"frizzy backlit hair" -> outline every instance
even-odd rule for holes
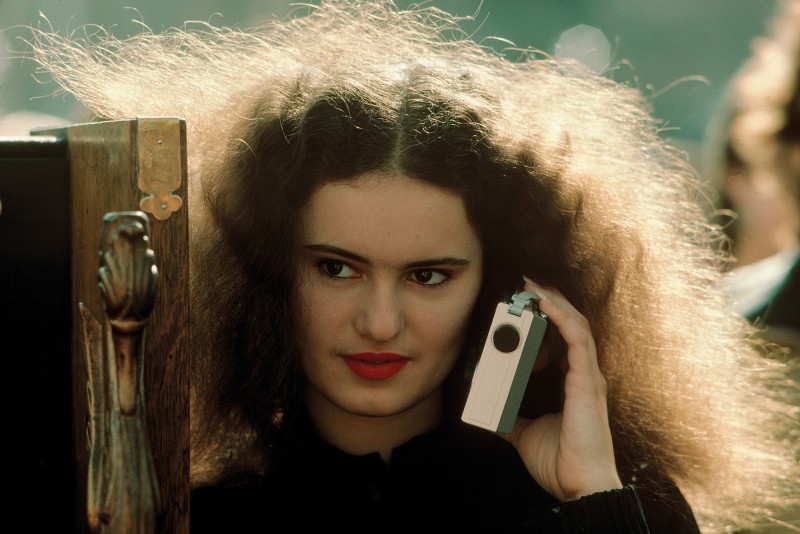
[[[101,118],[177,114],[186,118],[189,138],[193,365],[196,396],[213,402],[193,406],[193,427],[206,431],[193,445],[193,476],[204,477],[199,460],[214,459],[217,438],[255,434],[267,445],[280,426],[280,416],[296,406],[303,388],[296,359],[300,349],[292,304],[297,282],[293,254],[300,211],[317,186],[370,171],[397,171],[460,193],[489,261],[481,298],[490,301],[525,274],[562,290],[591,322],[601,368],[608,384],[610,418],[622,482],[669,476],[683,490],[705,530],[714,531],[762,517],[797,496],[796,409],[783,404],[780,369],[747,340],[749,329],[715,290],[722,259],[713,246],[720,232],[707,224],[696,201],[695,176],[682,157],[662,141],[640,92],[529,50],[512,61],[477,44],[458,30],[458,20],[432,8],[401,11],[386,2],[330,1],[309,9],[307,15],[245,31],[207,26],[138,35],[122,41],[98,31],[83,41],[35,31],[35,58],[64,89],[74,94]]]

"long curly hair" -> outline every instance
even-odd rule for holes
[[[273,21],[247,31],[202,25],[120,39],[96,29],[80,38],[33,31],[34,57],[56,82],[104,119],[146,115],[184,115],[189,136],[193,371],[193,475],[197,481],[238,464],[234,453],[253,441],[267,453],[301,402],[304,383],[299,364],[301,329],[297,316],[297,238],[300,210],[320,185],[374,170],[393,170],[459,193],[484,247],[485,277],[462,360],[466,363],[496,301],[526,276],[560,289],[590,321],[608,388],[610,420],[622,482],[670,479],[676,482],[708,532],[763,520],[797,497],[797,408],[785,403],[784,369],[751,340],[749,327],[715,290],[724,258],[718,248],[722,232],[707,222],[699,200],[705,195],[686,159],[662,140],[645,98],[637,89],[593,74],[574,62],[557,61],[535,50],[492,51],[461,32],[458,19],[431,7],[401,10],[388,1],[327,1],[285,21]]]

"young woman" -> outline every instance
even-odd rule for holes
[[[195,371],[193,532],[302,531],[307,528],[341,531],[697,532],[698,524],[710,531],[762,521],[779,505],[795,498],[797,413],[786,413],[777,383],[767,384],[759,352],[745,341],[747,326],[714,290],[721,259],[709,245],[719,236],[694,200],[694,177],[681,158],[662,142],[639,92],[529,51],[510,61],[459,34],[455,20],[434,9],[402,11],[384,2],[325,2],[304,16],[249,32],[215,28],[96,42],[89,51],[47,35],[37,59],[102,117],[163,114],[186,116],[190,131]],[[536,296],[550,324],[514,431],[501,436],[460,422],[469,382],[496,305],[521,288]]]

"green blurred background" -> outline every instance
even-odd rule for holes
[[[500,35],[520,47],[533,47],[549,53],[567,53],[618,66],[610,76],[637,85],[651,99],[655,117],[664,123],[665,135],[693,157],[730,78],[750,52],[752,38],[766,33],[766,24],[776,8],[775,0],[482,0],[435,0],[427,3],[458,15],[478,15],[464,26],[479,39]],[[18,25],[44,24],[40,11],[58,33],[66,33],[84,24],[100,24],[121,37],[141,31],[140,20],[156,32],[191,20],[208,21],[221,25],[246,27],[270,17],[287,17],[298,4],[290,0],[0,0],[0,55],[0,122],[21,112],[52,114],[70,121],[81,117],[81,109],[67,96],[52,97],[53,85],[34,78],[34,65],[13,56],[25,48]],[[11,134],[7,119],[4,134]],[[402,8],[411,2],[399,1]]]

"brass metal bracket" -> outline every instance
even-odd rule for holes
[[[138,117],[137,122],[136,138],[137,144],[137,171],[139,188],[147,195],[140,201],[140,209],[151,214],[158,220],[165,220],[174,212],[180,209],[183,203],[182,199],[172,193],[181,186],[182,171],[181,166],[181,127],[179,118],[158,118]]]

